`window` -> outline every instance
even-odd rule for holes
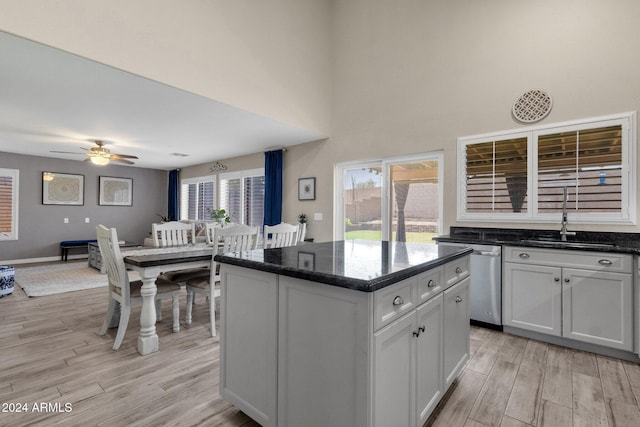
[[[0,240],[18,240],[18,183],[19,171],[14,169],[6,169],[0,168]]]
[[[458,220],[489,221],[555,222],[562,211],[564,187],[568,189],[568,208],[571,221],[579,223],[596,223],[627,224],[636,222],[635,169],[635,112],[619,115],[526,129],[517,131],[462,138],[458,140],[458,165],[460,178],[458,189]]]
[[[336,205],[338,209],[335,226],[336,238],[348,240],[355,239],[400,241],[407,242],[433,243],[432,237],[437,236],[441,230],[442,207],[442,153],[429,153],[420,155],[394,158],[365,162],[352,162],[336,165]]]
[[[211,219],[208,210],[216,209],[215,200],[215,177],[199,177],[181,180],[181,192],[180,215],[180,220],[207,220]]]
[[[256,169],[230,173],[220,174],[220,208],[225,209],[227,213],[231,218],[231,222],[244,224],[262,229],[263,224],[265,183],[264,178],[264,168]]]

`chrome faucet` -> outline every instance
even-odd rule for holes
[[[563,205],[562,218],[560,234],[561,238],[561,241],[567,241],[567,235],[575,236],[577,234],[574,232],[567,231],[568,220],[567,219],[567,211],[568,191],[568,187],[565,186],[563,189]]]

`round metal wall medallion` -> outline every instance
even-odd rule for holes
[[[530,123],[538,121],[542,119],[548,115],[552,106],[552,98],[548,93],[540,89],[534,89],[524,93],[514,102],[512,109],[512,113],[515,118],[521,122]]]

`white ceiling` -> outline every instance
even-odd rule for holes
[[[136,167],[171,169],[209,162],[322,139],[322,135],[285,124],[194,94],[31,41],[0,32],[0,151],[84,161],[83,149],[93,146],[92,140],[104,140],[111,152],[138,156],[140,160],[134,160]],[[77,152],[78,154],[50,153],[51,150]],[[174,153],[188,154],[185,158]]]

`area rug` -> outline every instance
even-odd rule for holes
[[[15,266],[15,283],[21,287],[29,297],[34,297],[43,296],[107,286],[108,282],[107,275],[101,273],[97,270],[88,266],[85,260],[84,262],[71,262],[28,267]]]

